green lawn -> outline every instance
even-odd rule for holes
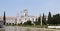
[[[22,25],[22,27],[27,27],[38,28],[47,28],[47,25],[41,25],[43,26],[39,25],[34,25],[36,26],[32,25]]]

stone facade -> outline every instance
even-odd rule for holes
[[[37,17],[38,16],[29,16],[28,13],[27,9],[24,9],[23,12],[23,16],[19,16],[19,13],[17,13],[17,16],[6,16],[6,23],[9,24],[18,24],[23,23],[29,20],[31,20],[33,24],[33,21],[35,21]],[[0,16],[0,20],[3,20],[3,16]]]

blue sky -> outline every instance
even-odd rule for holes
[[[44,12],[45,15],[48,15],[49,10],[52,14],[52,15],[55,14],[60,13],[60,0],[0,0],[0,16],[2,16],[4,11],[6,12],[6,16],[16,16],[16,13],[19,12],[20,17],[22,14],[23,9],[26,8],[27,9],[29,13],[27,14],[31,15],[34,15],[39,16],[41,13],[41,16]]]

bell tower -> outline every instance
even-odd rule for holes
[[[28,12],[27,9],[24,9],[23,14],[24,16],[28,16]]]

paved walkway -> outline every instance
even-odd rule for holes
[[[0,28],[0,31],[5,31],[5,29],[4,28]]]
[[[26,27],[14,26],[7,26],[4,28],[0,28],[0,31],[60,31],[60,30],[52,29],[40,28],[34,28]]]
[[[40,28],[34,28],[26,27],[14,26],[7,26],[4,28],[5,30],[6,31],[60,31],[60,30],[52,29]],[[0,29],[2,31],[4,31],[4,30]]]

